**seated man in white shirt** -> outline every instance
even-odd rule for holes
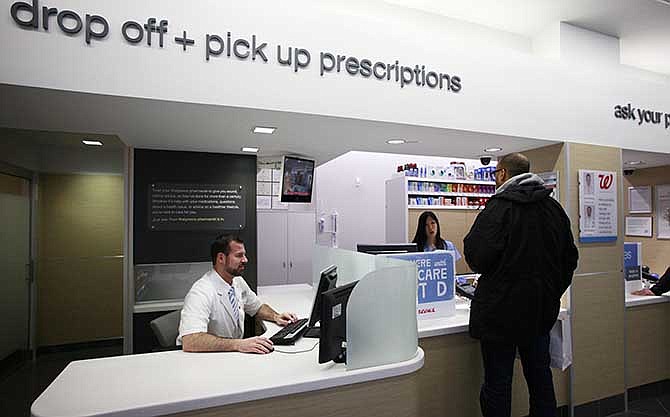
[[[273,321],[282,327],[298,319],[293,313],[278,313],[267,304],[263,304],[241,276],[248,261],[243,242],[238,238],[230,236],[220,236],[211,244],[211,253],[213,268],[194,283],[185,298],[181,316],[177,345],[183,345],[183,350],[189,352],[234,351],[263,354],[271,352],[274,346],[269,339],[261,337],[243,339],[244,329],[244,313],[255,316],[263,320]]]

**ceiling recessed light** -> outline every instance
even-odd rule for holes
[[[628,165],[638,165],[645,164],[645,161],[639,160],[637,161],[626,161],[625,164]]]
[[[278,128],[272,127],[255,126],[253,130],[253,133],[258,134],[273,134],[277,129]]]
[[[386,141],[387,144],[391,144],[393,145],[404,144],[408,142],[404,139],[391,139]]]
[[[103,144],[101,141],[95,140],[82,140],[82,143],[86,145],[93,146],[103,146]]]
[[[490,153],[502,151],[503,148],[499,147],[489,147],[484,149],[484,152]]]
[[[242,147],[241,150],[242,152],[257,153],[258,153],[259,149],[258,147]]]

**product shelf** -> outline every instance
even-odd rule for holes
[[[466,193],[444,192],[435,192],[413,191],[408,191],[408,196],[435,196],[458,197],[467,197],[486,198],[490,198],[493,194],[485,193]]]
[[[430,210],[434,209],[439,210],[476,210],[480,208],[479,206],[459,206],[453,205],[449,206],[445,205],[408,205],[408,209],[417,209]],[[481,209],[485,208],[481,205]]]
[[[470,180],[448,179],[435,178],[423,177],[414,177],[406,176],[407,180],[411,182],[423,182],[446,183],[464,184],[479,185],[486,185],[495,186],[495,181],[480,181]]]

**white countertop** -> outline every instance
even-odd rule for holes
[[[259,287],[258,292],[260,298],[278,311],[293,311],[300,317],[309,317],[313,300],[313,291],[311,286],[306,284]],[[429,319],[422,319],[418,321],[418,337],[422,338],[467,332],[469,324],[469,300],[457,297],[456,314],[448,317]],[[279,328],[270,322],[266,335],[271,336]],[[559,313],[558,320],[565,320],[568,316],[567,310],[562,308]]]
[[[133,313],[142,313],[164,311],[172,311],[181,309],[183,306],[183,299],[181,300],[165,300],[149,302],[144,302],[136,303],[133,309]]]
[[[286,311],[295,312],[300,318],[309,317],[313,301],[313,290],[311,285],[305,284],[293,284],[289,285],[266,286],[258,288],[258,295],[262,300],[270,305],[276,310],[281,312]],[[456,309],[456,314],[449,317],[418,320],[418,337],[421,338],[467,332],[469,323],[469,301],[457,296]],[[135,306],[135,313],[178,309],[182,307],[183,302],[170,300],[165,302],[148,303]],[[635,305],[667,301],[659,297],[644,297],[630,296],[642,299],[640,303]],[[264,335],[268,337],[280,329],[272,323],[265,323],[268,329]],[[565,320],[568,316],[567,309],[561,308],[558,320]],[[626,306],[628,306],[628,297]],[[653,301],[649,299],[657,299]]]
[[[666,292],[666,293],[660,296],[643,296],[633,295],[632,292],[643,288],[643,282],[640,280],[635,280],[631,281],[625,281],[625,304],[626,308],[667,302],[670,302],[670,292]]]
[[[30,409],[34,417],[53,417],[114,416],[118,417],[155,416],[323,389],[392,377],[415,372],[423,366],[424,352],[419,347],[414,358],[403,362],[355,370],[347,370],[344,364],[318,364],[317,340],[302,338],[293,346],[276,346],[274,352],[266,355],[255,355],[232,352],[212,353],[190,353],[174,351],[96,359],[72,362],[35,401]],[[279,311],[293,311],[305,318],[311,309],[312,290],[308,284],[259,288],[259,296]],[[279,327],[268,322],[266,335],[272,335]]]
[[[344,364],[318,364],[318,350],[295,354],[283,354],[276,351],[266,355],[253,355],[229,352],[221,353],[189,353],[174,351],[88,360],[72,362],[37,399],[30,408],[34,417],[72,417],[95,416],[116,417],[155,416],[323,389],[408,374],[422,368],[424,360],[424,352],[419,347],[415,357],[408,361],[376,367],[347,371]]]
[[[626,292],[625,303],[626,308],[644,305],[655,304],[659,303],[670,302],[670,293],[666,293],[660,296],[640,296],[627,293]]]

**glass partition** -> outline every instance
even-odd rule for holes
[[[135,304],[150,302],[170,300],[177,300],[182,301],[194,282],[213,267],[210,261],[194,263],[154,264],[141,264],[135,265]]]
[[[314,250],[313,259],[313,287],[315,292],[322,272],[333,266],[337,266],[337,288],[358,280],[349,298],[346,310],[346,333],[347,345],[346,349],[347,369],[356,369],[398,362],[411,359],[416,355],[418,346],[417,315],[417,268],[415,263],[407,261],[317,245]]]

